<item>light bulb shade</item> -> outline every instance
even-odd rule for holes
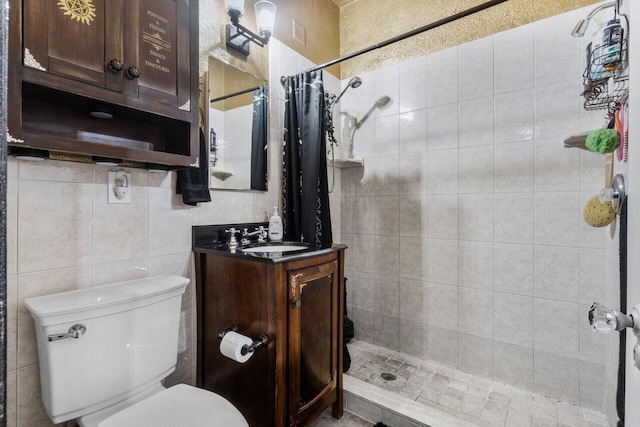
[[[232,14],[229,12],[234,12],[238,14],[238,16],[242,16],[244,12],[244,0],[225,0],[225,9],[227,13]]]
[[[255,11],[257,27],[260,34],[266,34],[271,35],[273,32],[275,22],[276,8],[275,4],[269,1],[263,0],[259,0],[255,5]]]

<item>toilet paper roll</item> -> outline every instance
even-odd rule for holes
[[[254,341],[248,337],[238,333],[231,331],[225,334],[220,343],[220,352],[225,356],[240,363],[245,363],[254,354],[248,352],[244,355],[242,351],[243,346],[250,346]]]

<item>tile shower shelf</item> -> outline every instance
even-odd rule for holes
[[[351,159],[335,159],[335,167],[338,168],[348,168],[363,167],[364,165],[364,160],[362,159],[358,159],[355,158]],[[331,158],[328,158],[327,161],[328,162],[328,166],[332,166],[333,162]]]

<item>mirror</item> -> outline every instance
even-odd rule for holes
[[[209,106],[208,123],[209,178],[209,187],[215,189],[250,190],[267,191],[268,127],[268,81],[210,55],[208,66]]]

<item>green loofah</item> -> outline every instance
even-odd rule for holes
[[[586,146],[591,150],[598,153],[609,153],[614,151],[618,148],[620,141],[619,135],[617,131],[613,129],[598,129],[589,134],[586,139]]]

